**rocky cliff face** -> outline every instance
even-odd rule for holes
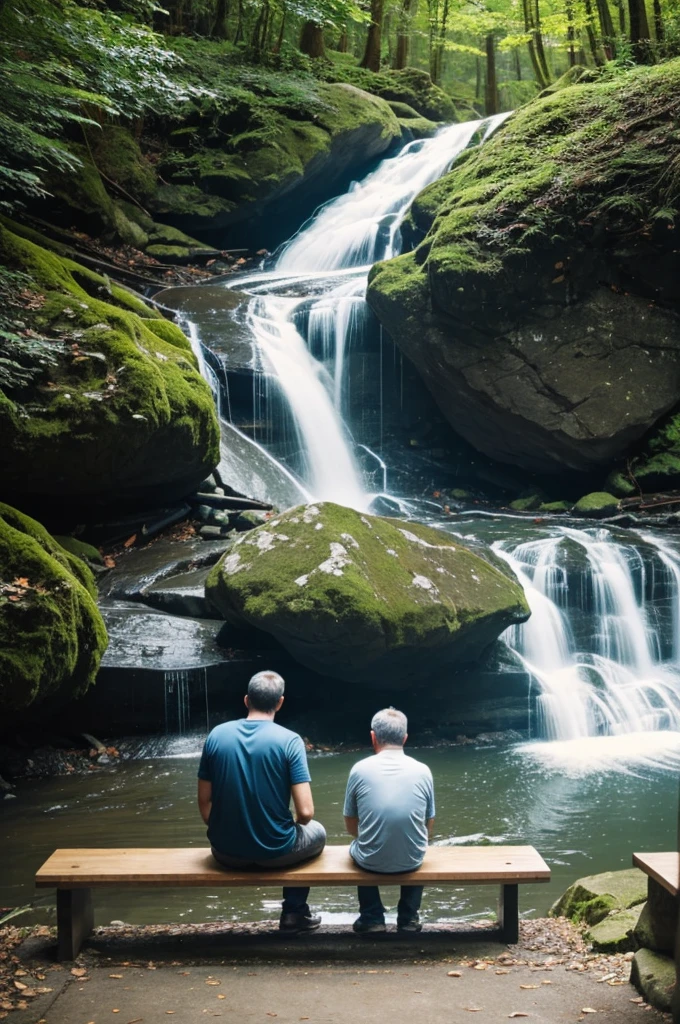
[[[680,266],[675,237],[675,208],[680,192],[680,143],[671,130],[680,110],[680,60],[657,67],[638,69],[614,80],[570,87],[520,110],[487,144],[463,157],[448,175],[424,191],[413,206],[409,228],[414,251],[374,268],[369,287],[369,303],[403,351],[413,360],[449,421],[459,433],[487,455],[541,474],[605,472],[677,405],[680,394],[680,328],[676,283]]]

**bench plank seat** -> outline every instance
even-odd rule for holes
[[[67,888],[113,886],[120,887],[187,886],[224,886],[228,887],[279,886],[442,884],[456,882],[491,884],[548,881],[551,871],[534,847],[429,847],[422,868],[416,872],[394,875],[380,875],[363,871],[350,859],[348,846],[327,846],[319,856],[303,864],[283,869],[233,870],[219,868],[206,848],[62,849],[55,851],[36,874],[36,886]]]
[[[550,881],[550,870],[538,852],[531,846],[429,847],[420,870],[401,874],[379,874],[362,871],[351,859],[348,846],[327,846],[318,857],[294,867],[235,871],[218,867],[210,852],[204,848],[155,848],[57,849],[36,873],[36,886],[57,888],[58,959],[73,960],[93,926],[92,887],[216,887],[291,886],[424,885],[499,884],[498,927],[493,931],[472,933],[514,944],[518,939],[518,887],[520,883]]]
[[[633,853],[633,864],[639,868],[658,883],[673,896],[678,896],[680,889],[680,854],[676,852],[658,852],[654,853]]]

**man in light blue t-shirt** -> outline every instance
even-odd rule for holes
[[[344,805],[345,824],[349,834],[355,837],[350,847],[350,854],[359,867],[378,873],[397,874],[416,870],[423,862],[435,815],[433,776],[427,766],[405,754],[403,749],[407,736],[407,718],[402,712],[389,708],[377,713],[371,721],[371,737],[375,754],[355,764],[350,771]],[[357,933],[385,932],[385,912],[378,886],[360,886],[358,890],[360,914],[353,927]],[[397,912],[397,931],[420,932],[419,911],[423,890],[422,886],[402,886]]]
[[[250,679],[246,696],[247,718],[217,725],[206,739],[198,771],[198,802],[215,860],[224,867],[235,868],[292,866],[318,855],[325,845],[326,833],[322,825],[313,819],[314,808],[305,748],[300,736],[276,724],[273,717],[283,704],[284,681],[277,673],[264,671]],[[284,896],[280,927],[284,931],[304,931],[318,928],[321,918],[311,916],[307,901],[310,888],[288,887],[283,890]],[[291,797],[296,811],[295,821],[290,810]]]

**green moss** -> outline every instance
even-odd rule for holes
[[[572,503],[565,501],[555,501],[553,502],[543,503],[539,505],[539,511],[551,513],[560,513],[570,511],[572,507]]]
[[[611,514],[618,510],[618,498],[615,496],[606,492],[592,492],[580,498],[573,507],[573,512],[577,515]]]
[[[647,897],[647,876],[637,868],[612,871],[582,878],[571,885],[550,910],[550,916],[564,916],[577,923],[584,922],[592,926],[603,920],[612,910],[626,910],[643,904]]]
[[[132,197],[143,202],[149,199],[155,190],[156,182],[156,174],[151,164],[144,156],[137,141],[128,129],[120,125],[106,125],[101,131],[88,133],[96,168]]]
[[[0,504],[0,704],[8,711],[22,710],[37,700],[59,693],[64,698],[80,694],[93,682],[107,643],[106,631],[93,596],[94,582],[90,572],[81,560],[69,554],[35,521],[6,505]]]
[[[237,540],[228,555],[210,573],[205,588],[210,600],[229,621],[255,626],[274,635],[303,663],[342,678],[362,679],[393,658],[398,677],[413,671],[413,659],[418,659],[422,674],[422,645],[435,657],[453,645],[457,661],[463,663],[490,643],[507,624],[527,615],[524,595],[515,581],[443,533],[418,525],[363,515],[341,506],[327,503],[290,510]]]
[[[529,494],[512,501],[509,505],[510,508],[517,511],[528,511],[536,509],[541,505],[542,499],[541,495],[537,494]]]
[[[82,561],[103,565],[103,558],[101,552],[97,548],[90,544],[72,536],[64,535],[59,536],[55,535],[55,539],[61,547]]]
[[[634,933],[640,914],[640,906],[633,909],[614,910],[600,922],[592,927],[585,933],[585,937],[591,944],[595,951],[605,953],[626,952],[636,948]]]
[[[456,122],[459,118],[455,103],[449,95],[433,83],[428,73],[417,68],[407,68],[399,70],[388,70],[375,73],[359,67],[346,64],[341,65],[334,63],[316,69],[318,73],[323,74],[330,80],[347,82],[365,91],[376,95],[393,103],[398,103],[409,107],[422,117],[435,122]]]
[[[21,495],[34,486],[38,493],[63,493],[73,500],[80,495],[142,493],[151,487],[184,493],[211,472],[219,459],[219,431],[210,388],[195,370],[195,360],[179,330],[125,290],[111,285],[103,278],[0,227],[0,251],[6,263],[29,274],[46,299],[33,315],[34,326],[50,336],[77,337],[77,350],[65,347],[50,374],[50,389],[39,388],[22,407],[11,401],[0,406],[0,423],[6,442],[0,453],[0,467],[6,492]],[[96,290],[119,304],[92,297]]]
[[[637,489],[628,475],[618,470],[609,473],[604,483],[606,490],[610,493],[620,497],[626,497],[637,493]]]
[[[676,985],[676,966],[673,958],[647,949],[639,949],[633,960],[630,981],[652,1006],[664,1012],[668,1012],[672,1010],[673,997]]]

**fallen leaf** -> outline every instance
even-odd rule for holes
[[[447,976],[452,977],[461,977],[462,973],[459,971],[449,971],[448,973],[447,971]]]
[[[18,991],[22,992],[27,989],[27,985],[19,981],[14,980],[14,986]]]
[[[525,1012],[520,1011],[516,1011],[509,1014],[508,1015],[509,1018],[525,1018],[529,1016],[529,1014]]]
[[[110,974],[109,977],[113,979],[122,979],[124,975],[120,974]]]
[[[14,973],[15,978],[16,977],[22,977],[26,976],[28,972],[22,969],[17,969]]]
[[[129,548],[136,542],[137,537],[136,533],[131,536],[124,542],[124,546],[126,549]]]
[[[474,964],[474,969],[477,970],[486,970],[488,965],[484,963],[479,963],[475,965]]]
[[[598,1012],[596,1009],[589,1007],[584,1007],[586,1008],[582,1008],[582,1013],[587,1014],[594,1014]]]
[[[499,968],[495,971],[496,975],[506,975],[512,972],[507,968]]]
[[[222,983],[218,980],[211,979],[207,979],[205,983],[208,985],[212,986],[216,986],[221,984]]]
[[[520,989],[530,990],[533,989],[538,989],[539,986],[536,984],[520,984]]]
[[[226,999],[226,995],[225,995],[221,993],[217,995],[217,998],[221,1000]]]

